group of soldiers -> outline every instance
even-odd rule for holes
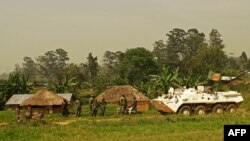
[[[88,101],[89,105],[89,113],[92,117],[96,117],[97,115],[98,109],[100,109],[100,116],[104,116],[106,109],[107,102],[103,97],[101,101],[97,101],[97,99],[92,95],[91,95]],[[119,112],[121,114],[125,114],[130,113],[128,114],[136,113],[137,111],[137,101],[135,97],[133,98],[130,106],[128,106],[128,103],[126,98],[125,95],[122,95],[120,98],[119,103],[120,107]],[[75,101],[76,107],[76,117],[80,117],[81,116],[82,106],[82,102],[79,98]],[[67,115],[68,113],[67,105],[65,101],[63,105],[62,103],[63,108],[62,112],[63,115]]]
[[[136,113],[137,111],[137,102],[136,97],[133,98],[130,106],[128,106],[128,103],[126,98],[125,95],[122,95],[120,98],[119,102],[120,108],[119,113],[121,114],[125,114],[130,113],[128,114]]]
[[[91,97],[89,99],[89,105],[90,111],[89,111],[92,117],[97,115],[98,108],[100,107],[101,113],[100,111],[100,116],[104,116],[106,108],[106,105],[107,103],[103,97],[100,103],[99,101],[98,103],[97,99],[95,99],[91,94]]]
[[[107,103],[104,98],[100,101],[102,102],[98,102],[97,99],[95,99],[93,95],[91,95],[88,102],[89,102],[89,113],[92,117],[97,115],[98,110],[100,107],[101,113],[100,111],[100,116],[104,116],[106,108],[106,105]],[[77,110],[76,113],[76,117],[80,117],[81,115],[82,105],[82,101],[79,99],[77,99],[76,102],[76,106]]]
[[[93,117],[95,117],[97,114],[99,107],[100,109],[100,116],[104,116],[106,108],[107,103],[103,97],[99,103],[97,100],[93,95],[91,95],[88,102],[89,102],[89,114]],[[132,100],[132,102],[130,106],[128,106],[128,103],[126,98],[123,94],[120,98],[119,102],[120,108],[119,113],[121,114],[125,114],[129,113],[129,114],[138,112],[137,111],[137,101],[135,97]],[[37,114],[33,114],[32,109],[30,105],[28,105],[27,108],[27,113],[26,118],[31,118],[29,119],[36,118],[42,118],[44,114],[43,113]],[[82,101],[78,98],[75,103],[76,105],[76,117],[80,117],[81,116],[82,106]],[[68,103],[66,99],[64,99],[62,103],[62,115],[64,116],[68,116],[69,113],[68,108]],[[16,110],[16,115],[18,120],[22,119],[25,117],[20,114],[20,108],[21,107],[17,106],[15,112]]]

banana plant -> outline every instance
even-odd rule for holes
[[[179,68],[176,68],[176,69],[172,71],[168,68],[164,66],[163,67],[160,74],[158,75],[149,75],[152,77],[150,81],[154,84],[153,85],[161,90],[165,93],[167,93],[169,88],[173,86],[178,86],[178,82],[179,82],[178,80]]]
[[[179,84],[183,85],[181,86],[193,87],[203,85],[207,83],[206,81],[202,81],[201,78],[201,76],[199,75],[188,75],[186,76],[181,79],[180,78]]]
[[[30,93],[33,89],[33,83],[31,83],[29,82],[29,78],[24,76],[23,74],[19,73],[11,73],[9,76],[8,80],[4,81],[1,85],[0,88],[1,94],[0,101],[3,101],[0,103],[4,103],[14,94],[26,94]],[[1,106],[3,106],[2,104]]]
[[[135,82],[134,84],[133,82],[133,87],[134,87],[140,92],[144,94],[147,93],[149,85],[149,83],[139,82]]]
[[[78,83],[79,82],[75,82],[76,80],[76,78],[74,77],[70,79],[69,80],[68,76],[65,76],[63,81],[53,82],[52,80],[52,83],[56,92],[59,93],[72,92],[72,93],[74,92],[76,87]]]

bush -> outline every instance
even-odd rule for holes
[[[237,85],[233,85],[229,86],[230,90],[233,90],[241,92],[250,92],[250,84],[241,84]]]

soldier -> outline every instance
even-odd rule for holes
[[[124,113],[122,114],[126,114],[127,110],[127,103],[128,105],[127,100],[124,94],[125,101],[124,108]]]
[[[125,114],[126,113],[127,105],[127,101],[125,97],[125,95],[121,95],[123,96],[121,97],[119,102],[120,106],[120,113]]]
[[[137,101],[135,96],[132,101],[132,103],[130,107],[132,108],[129,113],[131,114],[132,113],[136,113],[137,111]]]
[[[92,113],[90,114],[93,116],[91,117],[96,116],[98,109],[98,104],[97,99],[94,99],[92,105]]]
[[[133,110],[136,110],[137,108],[137,101],[135,96],[132,101],[131,108],[132,106]]]
[[[106,105],[107,103],[103,97],[102,100],[100,104],[101,111],[100,116],[104,116]]]
[[[94,99],[92,94],[89,99],[89,108],[90,108],[89,112],[91,115],[92,111],[92,106]]]
[[[83,102],[79,99],[77,99],[76,102],[77,111],[76,112],[76,117],[80,117],[81,115],[81,111],[82,107],[81,109],[82,103]]]
[[[63,99],[62,106],[62,115],[67,116],[68,116],[68,103],[66,99]]]

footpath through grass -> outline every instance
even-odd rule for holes
[[[161,115],[152,108],[149,112],[133,115],[120,115],[116,114],[116,106],[109,105],[107,113],[105,117],[90,117],[87,111],[88,107],[84,105],[83,112],[83,117],[77,118],[72,114],[68,117],[63,117],[59,114],[49,115],[45,115],[45,118],[41,120],[34,120],[27,123],[17,124],[14,116],[14,112],[9,110],[3,111],[0,112],[0,140],[7,141],[34,141],[32,140],[42,141],[96,141],[100,140],[105,141],[223,141],[223,128],[225,124],[250,124],[250,115],[249,108],[250,106],[248,102],[249,98],[249,94],[244,94],[244,100],[245,100],[236,114],[230,114],[226,113],[221,115],[209,114],[205,116],[191,116],[189,117],[177,115]],[[59,125],[58,122],[67,123]],[[76,109],[72,108],[72,113]],[[8,123],[2,125],[1,123]]]

